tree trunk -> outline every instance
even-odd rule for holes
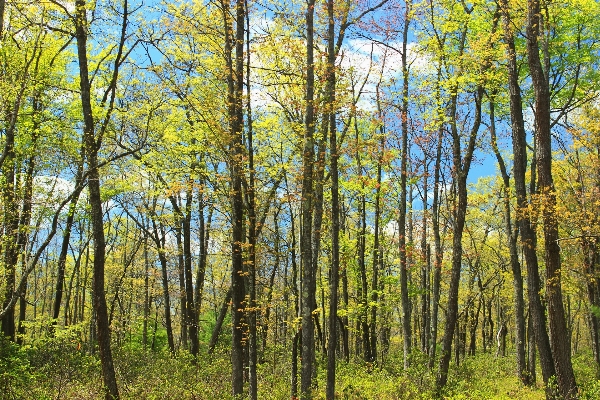
[[[335,88],[336,84],[335,65],[336,55],[334,43],[335,28],[334,11],[334,0],[327,0],[328,18],[328,35],[327,94],[329,123],[331,166],[331,193],[332,197],[331,204],[331,265],[329,277],[330,286],[329,313],[329,335],[327,351],[327,375],[326,398],[331,400],[335,398],[336,351],[338,339],[338,323],[337,319],[338,301],[338,289],[340,262],[339,247],[340,222],[338,162],[339,156],[337,146],[336,113],[335,108]]]
[[[4,254],[4,300],[2,308],[7,310],[2,319],[1,324],[1,334],[15,341],[15,329],[14,306],[10,304],[15,293],[16,267],[18,256],[17,240],[19,228],[18,225],[18,213],[15,192],[15,170],[16,166],[15,143],[14,127],[9,126],[5,131],[5,142],[4,157],[2,165],[2,174],[4,178],[4,186],[2,192],[3,208],[4,214],[3,223],[4,223],[2,235],[3,236],[2,247]]]
[[[85,152],[88,168],[88,190],[94,242],[93,281],[93,305],[96,316],[97,334],[103,377],[105,397],[108,400],[119,398],[110,344],[110,330],[108,319],[104,282],[105,252],[105,242],[102,205],[98,164],[98,153],[100,149],[103,131],[95,132],[91,100],[91,88],[88,71],[87,46],[87,13],[85,0],[76,0],[75,33],[79,65],[80,88],[84,127],[84,140]],[[114,93],[120,60],[124,43],[127,18],[127,1],[124,1],[123,20],[121,38],[113,72],[112,93],[108,111],[105,117],[105,127],[110,115],[114,101]]]
[[[431,339],[428,366],[431,370],[434,366],[436,354],[438,317],[440,294],[441,270],[443,257],[439,223],[440,219],[439,204],[440,200],[441,176],[441,163],[443,136],[444,129],[443,116],[439,110],[440,115],[438,115],[438,122],[439,126],[437,134],[437,145],[434,172],[434,188],[432,204],[432,225],[434,240],[434,264],[433,269],[434,271],[432,292],[431,331]],[[438,69],[438,81],[436,98],[439,98],[439,83],[441,71],[442,70]]]
[[[169,288],[167,265],[167,260],[165,254],[165,236],[164,229],[162,233],[156,223],[156,215],[154,207],[151,212],[151,219],[153,231],[152,238],[156,245],[159,259],[161,266],[161,273],[164,304],[165,321],[169,350],[173,356],[175,353],[175,349],[171,319],[171,312]],[[155,202],[152,206],[155,207]]]
[[[436,382],[436,389],[437,393],[446,385],[454,330],[457,323],[458,311],[458,293],[462,263],[462,238],[465,222],[468,197],[467,188],[467,178],[475,146],[478,131],[481,124],[481,104],[483,92],[483,87],[479,86],[474,96],[475,115],[468,139],[468,144],[463,156],[461,141],[457,125],[457,94],[452,96],[449,114],[452,118],[450,122],[454,172],[453,172],[456,189],[457,203],[453,212],[452,266],[448,298],[448,309],[442,347],[439,370]],[[466,36],[463,32],[461,48],[463,48]]]
[[[196,272],[196,281],[194,295],[196,311],[196,323],[199,324],[200,318],[206,269],[211,226],[213,207],[209,205],[209,211],[205,221],[204,207],[205,207],[203,196],[203,189],[201,189],[198,194],[199,198],[199,234],[198,234],[200,241],[198,268]],[[201,184],[201,188],[204,188],[204,180]]]
[[[232,296],[232,288],[230,287],[224,299],[217,318],[215,325],[213,329],[208,347],[208,353],[209,355],[213,353],[217,343],[219,335],[229,307]]]
[[[149,263],[148,245],[147,234],[144,237],[144,301],[143,322],[142,341],[143,349],[146,350],[148,341],[148,322],[150,315],[150,299],[149,276],[149,269],[150,261]]]
[[[185,265],[183,246],[183,239],[181,219],[182,219],[174,196],[170,196],[171,202],[177,216],[175,223],[175,233],[177,248],[177,266],[179,290],[180,318],[180,344],[183,348],[188,349],[188,324],[187,301],[185,270]]]
[[[534,385],[536,381],[536,339],[534,330],[533,325],[533,321],[531,309],[531,305],[530,303],[529,312],[529,316],[527,320],[527,339],[528,343],[527,366],[527,370],[528,378],[532,385]]]
[[[358,354],[360,349],[363,353],[363,358],[365,362],[372,362],[372,357],[370,347],[368,319],[368,289],[366,265],[365,261],[366,245],[366,196],[363,192],[360,197],[359,222],[357,244],[358,260],[357,260],[360,273],[360,280],[357,285],[358,293],[357,297],[360,302],[360,311],[359,318],[357,322],[357,348],[356,353]],[[356,154],[357,166],[359,177],[362,177],[362,167],[359,149],[359,134],[358,125],[355,118],[356,142]]]
[[[540,356],[540,361],[544,383],[547,383],[549,378],[555,374],[554,367],[548,334],[546,328],[546,320],[544,308],[539,295],[540,289],[540,282],[538,262],[536,251],[536,238],[529,215],[525,212],[518,212],[516,221],[521,237],[521,247],[523,251],[527,270],[527,289],[531,322],[533,330],[529,335],[535,337]],[[518,210],[526,210],[529,205],[527,199],[525,179],[527,166],[526,139],[523,116],[521,93],[519,83],[514,38],[511,30],[505,30],[505,40],[508,46],[508,71],[513,150],[513,171]],[[510,24],[507,1],[503,1],[502,6],[504,24]]]
[[[399,230],[400,272],[401,306],[402,304],[402,327],[404,363],[404,370],[408,369],[410,364],[411,344],[412,339],[411,324],[411,306],[408,294],[408,269],[406,243],[407,190],[408,160],[408,105],[409,77],[407,58],[408,33],[409,29],[412,3],[407,0],[404,18],[402,51],[401,58],[401,64],[403,79],[401,115],[401,129],[402,133],[401,146],[401,164],[399,218],[398,222]]]
[[[228,94],[227,98],[229,122],[229,150],[230,192],[232,231],[231,245],[232,253],[231,287],[232,293],[232,392],[234,397],[243,395],[244,367],[244,334],[246,322],[244,318],[245,300],[245,294],[243,255],[243,245],[244,238],[243,231],[244,221],[242,183],[243,165],[243,105],[244,39],[245,5],[243,0],[235,0],[235,20],[231,22],[229,6],[229,2],[221,1],[225,34],[225,53],[226,61]],[[236,36],[231,36],[234,31]]]
[[[571,361],[570,338],[568,334],[565,318],[562,297],[560,248],[558,242],[558,221],[556,217],[556,199],[551,168],[552,164],[552,155],[550,119],[550,96],[548,79],[544,72],[540,58],[538,40],[541,29],[542,20],[539,0],[528,0],[527,48],[529,65],[535,97],[535,114],[537,151],[536,155],[538,180],[543,222],[546,272],[546,295],[548,303],[548,315],[550,331],[550,344],[560,393],[564,399],[577,398],[577,388]]]
[[[525,311],[523,281],[517,246],[517,231],[513,229],[511,213],[510,188],[510,179],[503,159],[497,145],[496,130],[495,131],[494,101],[493,96],[490,100],[490,118],[491,122],[490,129],[492,147],[496,157],[499,168],[503,181],[503,195],[505,227],[508,241],[511,269],[513,273],[513,284],[515,307],[515,341],[517,364],[517,375],[522,383],[526,385],[531,385],[526,371],[525,348]],[[505,13],[504,24],[505,30],[509,28],[508,16]]]
[[[198,339],[198,318],[196,314],[196,308],[194,304],[194,294],[192,268],[191,233],[191,215],[193,193],[192,182],[188,182],[188,187],[186,193],[185,211],[182,216],[183,251],[185,284],[186,303],[187,323],[189,330],[190,352],[194,359],[197,357],[199,344]]]
[[[302,256],[302,355],[301,389],[300,398],[308,400],[312,398],[312,386],[314,350],[314,327],[312,314],[313,310],[313,301],[316,291],[314,276],[312,269],[312,226],[314,193],[313,188],[314,138],[315,125],[314,110],[314,13],[315,0],[309,0],[307,4],[306,17],[306,47],[307,53],[306,98],[305,129],[303,157],[302,198],[301,204],[302,216],[301,250]]]
[[[82,147],[82,158],[78,166],[76,175],[75,186],[76,188],[81,187],[73,197],[70,203],[64,230],[60,254],[57,263],[58,265],[57,278],[55,290],[55,295],[52,318],[54,319],[53,323],[55,325],[60,313],[60,309],[64,287],[64,283],[66,263],[72,228],[74,221],[75,213],[75,209],[77,205],[80,193],[83,188],[81,185],[83,170],[84,154],[84,150]]]

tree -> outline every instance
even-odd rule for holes
[[[311,238],[312,238],[312,213],[314,197],[313,190],[313,181],[315,114],[314,94],[315,88],[314,29],[314,16],[315,0],[308,0],[306,12],[306,98],[305,125],[302,161],[303,170],[302,175],[302,196],[301,200],[302,220],[302,227],[300,241],[300,246],[302,258],[302,296],[301,301],[302,329],[302,362],[301,385],[301,399],[312,399],[312,383],[314,351],[313,300],[315,296],[316,288],[312,261],[313,257]]]
[[[88,8],[85,0],[76,0],[73,21],[77,46],[77,54],[79,66],[79,79],[82,111],[84,127],[83,132],[83,139],[87,169],[87,179],[89,198],[91,209],[94,244],[93,300],[96,317],[99,350],[101,359],[106,399],[118,399],[119,395],[116,380],[110,343],[110,332],[105,294],[104,278],[105,258],[105,241],[98,155],[114,109],[120,68],[128,53],[124,50],[127,37],[127,28],[129,13],[127,0],[123,1],[121,32],[117,44],[117,49],[112,68],[112,73],[100,104],[104,112],[103,119],[94,116],[91,93],[92,87],[89,75],[87,42],[89,29],[87,16]]]
[[[456,43],[457,41],[455,75],[451,82],[449,100],[449,127],[451,139],[453,172],[453,190],[452,229],[453,233],[452,246],[452,262],[450,284],[448,298],[448,309],[442,346],[442,351],[436,383],[436,389],[438,393],[446,385],[451,352],[451,348],[458,316],[458,301],[460,278],[462,266],[462,236],[464,228],[468,201],[467,186],[467,179],[473,157],[477,138],[482,119],[482,99],[486,82],[484,72],[491,63],[488,55],[483,51],[479,72],[483,76],[473,82],[473,88],[469,91],[472,97],[474,111],[473,120],[466,136],[466,145],[464,150],[458,124],[458,112],[459,80],[455,78],[469,72],[467,63],[469,59],[466,54],[467,35],[469,31],[469,24],[474,22],[477,14],[474,14],[475,5],[468,7],[463,3],[461,18],[457,24]],[[489,37],[480,38],[473,46],[480,45],[482,50],[489,48],[498,22],[498,15],[495,11],[492,15],[492,23],[489,29]]]
[[[340,226],[339,215],[340,211],[339,200],[339,182],[338,159],[339,159],[336,128],[335,93],[336,76],[335,71],[335,62],[337,55],[334,41],[335,37],[334,0],[327,0],[328,30],[327,89],[326,98],[328,108],[331,161],[330,169],[331,173],[331,262],[329,277],[330,283],[329,326],[329,336],[327,350],[327,381],[326,398],[335,399],[335,379],[337,338],[338,320],[337,322],[339,276],[340,262],[339,258],[340,254],[339,244]]]
[[[536,156],[540,198],[539,203],[544,224],[544,239],[546,270],[546,295],[548,302],[548,315],[550,331],[550,343],[560,393],[566,399],[575,398],[577,394],[577,388],[571,362],[570,340],[564,340],[568,337],[564,312],[561,285],[561,268],[560,249],[558,241],[558,222],[555,214],[556,206],[556,199],[552,174],[552,155],[551,136],[550,95],[548,79],[542,66],[538,41],[542,24],[540,4],[538,0],[528,0],[528,7],[527,44],[528,60],[535,96],[535,112],[537,152]]]
[[[515,306],[515,321],[516,335],[515,339],[516,345],[517,371],[518,377],[524,384],[528,385],[532,384],[532,377],[528,376],[526,369],[525,352],[525,307],[523,295],[523,280],[517,247],[518,233],[516,229],[513,229],[511,205],[511,191],[510,178],[508,174],[504,160],[498,148],[497,139],[495,117],[495,100],[492,96],[489,105],[491,145],[495,155],[501,175],[503,184],[504,213],[505,227],[508,243],[510,255],[510,263],[513,275],[514,298]],[[504,29],[510,28],[505,14],[504,23]]]
[[[401,296],[402,306],[402,320],[404,355],[404,369],[407,370],[410,364],[410,358],[412,337],[411,324],[411,306],[408,291],[408,263],[406,233],[407,199],[408,157],[408,111],[409,105],[408,101],[409,91],[409,72],[407,60],[407,52],[409,25],[411,21],[412,5],[412,1],[407,1],[405,8],[402,40],[401,65],[403,80],[401,96],[402,100],[400,114],[402,135],[401,144],[400,198],[399,217],[398,225],[399,229],[400,273]]]
[[[232,321],[233,325],[232,346],[232,379],[233,395],[237,396],[243,393],[244,306],[245,298],[243,256],[243,223],[244,225],[242,182],[243,153],[242,149],[243,117],[244,29],[245,15],[246,11],[244,1],[237,0],[235,4],[235,18],[233,24],[229,16],[229,5],[221,1],[225,38],[225,51],[228,94],[227,95],[229,132],[228,150],[230,155],[228,161],[231,178],[231,208],[232,236],[231,240],[232,258]]]

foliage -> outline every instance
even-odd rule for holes
[[[514,186],[504,191],[489,148],[488,127],[496,126],[499,146],[512,185],[511,132],[506,45],[497,7],[501,2],[437,0],[410,2],[334,1],[335,35],[343,35],[335,62],[335,103],[328,104],[327,20],[323,1],[315,5],[315,151],[322,151],[324,167],[313,176],[323,191],[323,204],[314,204],[314,224],[321,223],[313,260],[303,260],[300,243],[307,210],[301,211],[307,80],[305,2],[294,0],[267,3],[248,0],[248,42],[244,50],[243,115],[239,160],[231,158],[227,47],[223,20],[232,17],[231,1],[78,1],[88,7],[88,51],[95,125],[105,136],[98,143],[103,224],[106,239],[105,288],[118,381],[123,398],[230,398],[231,314],[226,315],[214,355],[205,354],[230,285],[232,242],[231,166],[239,162],[243,194],[243,278],[256,271],[256,308],[244,304],[246,316],[258,312],[259,398],[290,398],[291,338],[299,331],[302,270],[314,262],[317,291],[314,318],[318,323],[317,398],[323,398],[329,310],[331,272],[340,274],[338,321],[348,335],[348,348],[339,350],[336,393],[343,399],[431,399],[447,309],[457,198],[456,165],[463,163],[473,118],[476,86],[483,85],[481,102],[495,101],[495,116],[483,106],[482,125],[475,136],[462,255],[456,340],[459,362],[451,367],[446,398],[540,398],[541,387],[523,387],[514,376],[513,338],[516,313],[503,201],[506,197],[514,228],[521,213],[529,214],[536,228],[538,257],[543,260],[543,230],[538,219],[543,205],[535,196],[535,171],[528,171],[529,208],[517,210]],[[0,298],[3,310],[23,278],[22,298],[11,310],[19,344],[0,338],[0,398],[102,398],[101,370],[94,337],[95,319],[92,288],[95,258],[89,198],[82,193],[71,206],[73,225],[69,226],[68,204],[57,214],[57,205],[76,192],[76,183],[87,184],[77,53],[72,29],[74,0],[6,2],[0,36]],[[597,87],[600,55],[600,6],[593,0],[543,2],[542,53],[549,79],[554,143],[553,162],[562,263],[562,290],[581,398],[600,397],[598,357],[594,360],[592,317],[600,318],[600,116]],[[525,47],[526,1],[507,0],[524,106],[532,104],[533,92]],[[341,267],[332,272],[332,174],[328,119],[333,110],[338,132]],[[400,268],[404,249],[407,255],[408,290],[414,346],[406,370],[401,349]],[[399,248],[398,226],[403,156],[408,158],[406,249]],[[508,357],[493,358],[496,334],[502,324],[508,325]],[[534,168],[535,128],[526,109],[527,168]],[[408,111],[403,114],[401,55],[408,56]],[[435,273],[440,271],[436,342],[431,331]],[[363,362],[365,334],[378,343],[377,362]],[[118,66],[115,41],[126,16],[124,56]],[[199,330],[199,356],[190,357],[190,326]],[[62,302],[54,306],[60,267],[64,277]],[[108,101],[113,69],[118,68],[114,105]],[[404,50],[399,40],[405,27],[411,41]],[[408,133],[408,154],[403,154],[401,133]],[[257,232],[249,232],[251,214],[256,212]],[[197,321],[187,320],[190,301],[195,308]],[[519,260],[524,271],[523,245],[517,239]],[[471,340],[475,356],[464,350]],[[256,248],[250,247],[250,237],[256,233]]]
[[[31,368],[27,359],[27,353],[24,349],[0,335],[0,399],[4,400],[25,398],[27,394],[33,391],[37,392],[36,377],[34,370]]]

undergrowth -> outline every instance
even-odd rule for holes
[[[0,338],[0,399],[102,399],[101,367],[97,358],[80,345],[77,332],[67,332],[29,346],[19,346]],[[185,351],[172,356],[168,352],[147,350],[134,346],[114,350],[114,358],[120,394],[123,399],[232,399],[230,392],[231,370],[228,352],[223,347],[210,356],[201,348],[201,354],[195,361]],[[388,356],[385,365],[367,364],[357,359],[338,363],[336,378],[336,398],[350,400],[430,399],[434,397],[435,371],[428,370],[426,356],[417,352],[411,356],[412,366],[404,372],[402,352],[394,352]],[[490,354],[481,354],[474,357],[466,357],[458,366],[452,363],[447,386],[441,396],[445,399],[544,399],[544,391],[540,382],[533,388],[523,386],[516,378],[513,357],[497,358]],[[263,356],[263,361],[258,367],[259,399],[290,399],[290,364],[289,349],[271,348]],[[578,354],[573,361],[583,400],[600,398],[600,384],[591,354]],[[326,375],[326,360],[319,357],[314,399],[325,399]]]

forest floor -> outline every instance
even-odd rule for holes
[[[89,355],[73,340],[49,340],[37,347],[15,345],[0,339],[0,399],[101,399],[101,371],[98,359]],[[227,350],[221,349],[211,356],[201,355],[194,366],[189,355],[182,353],[173,358],[162,352],[145,351],[133,348],[121,348],[114,351],[115,362],[120,394],[123,399],[231,399],[230,373],[231,369]],[[338,363],[336,387],[337,398],[358,400],[425,399],[433,398],[435,375],[426,368],[424,357],[415,356],[412,368],[403,372],[402,351],[393,351],[382,366],[369,366],[358,360]],[[461,361],[460,365],[452,364],[448,384],[443,395],[444,399],[545,399],[544,391],[540,382],[533,388],[522,386],[516,377],[513,357],[495,357],[495,354],[484,353]],[[259,367],[259,399],[290,399],[290,365],[288,353],[285,349],[270,349]],[[573,360],[582,399],[600,399],[600,381],[595,379],[594,362],[590,355],[582,354],[576,356]],[[324,359],[319,363],[315,399],[324,399],[326,373]]]

